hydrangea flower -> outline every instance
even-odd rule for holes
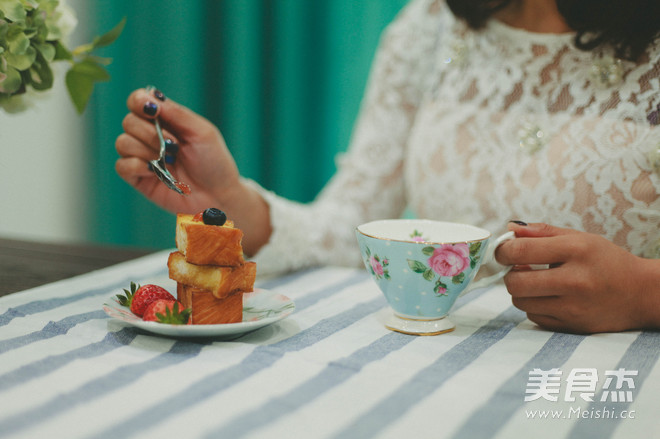
[[[66,85],[73,103],[79,112],[83,111],[90,97],[95,82],[110,80],[105,67],[110,60],[93,56],[92,52],[97,48],[109,45],[117,38],[123,29],[125,19],[107,33],[86,44],[71,50],[67,47],[65,39],[73,30],[77,23],[74,11],[61,0],[1,0],[0,5],[0,106],[7,112],[18,112],[26,107],[26,95],[47,90],[53,87],[53,72],[51,63],[61,61],[70,62],[70,67],[66,75]]]

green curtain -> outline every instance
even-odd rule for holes
[[[114,59],[109,69],[113,79],[96,87],[86,115],[90,127],[89,133],[91,170],[88,209],[91,239],[98,242],[154,248],[173,247],[174,217],[154,206],[116,176],[114,140],[121,132],[121,122],[126,112],[125,99],[132,90],[150,84],[157,86],[169,97],[207,117],[221,129],[243,175],[286,197],[303,202],[311,201],[335,171],[334,156],[347,147],[373,57],[382,31],[408,0],[93,0],[93,29],[107,30],[125,16],[128,22],[122,36],[101,54]]]

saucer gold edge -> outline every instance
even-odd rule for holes
[[[439,335],[451,332],[457,328],[453,327],[448,329],[432,332],[415,332],[402,330],[388,325],[385,325],[386,328],[393,331],[408,335],[423,336],[432,336]]]

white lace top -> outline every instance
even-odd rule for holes
[[[660,177],[653,165],[660,141],[660,48],[649,49],[648,61],[640,64],[616,60],[604,52],[585,52],[574,48],[572,34],[538,34],[516,29],[492,19],[484,30],[474,31],[455,18],[442,0],[413,0],[384,33],[374,64],[366,94],[348,152],[340,158],[338,172],[314,202],[305,205],[291,202],[260,189],[269,203],[274,231],[268,244],[255,256],[262,272],[286,270],[321,264],[361,264],[361,256],[356,244],[354,226],[372,219],[399,217],[407,208],[417,217],[471,223],[499,233],[510,219],[546,223],[600,234],[636,254],[652,255],[660,234]]]

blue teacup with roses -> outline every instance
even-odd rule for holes
[[[515,237],[511,231],[493,240],[490,232],[481,228],[465,224],[419,219],[391,219],[370,222],[357,227],[356,234],[365,266],[380,289],[394,312],[393,318],[389,318],[386,327],[405,333],[429,335],[451,331],[455,326],[445,318],[459,296],[475,288],[489,285],[502,278],[511,267],[506,267],[495,274],[475,282],[473,280],[482,264],[493,260],[495,248],[503,241]]]

